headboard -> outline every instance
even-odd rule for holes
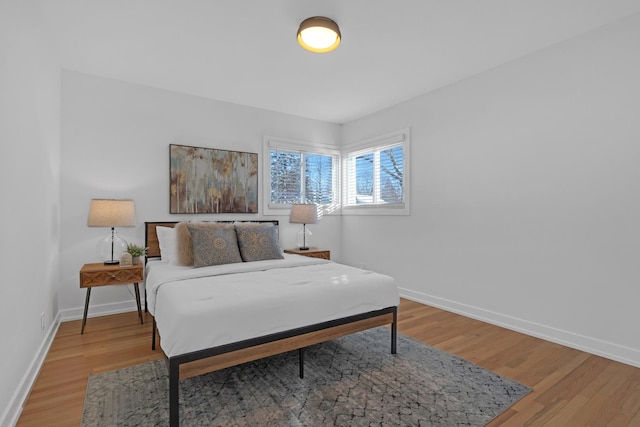
[[[161,257],[159,243],[156,230],[157,226],[169,227],[172,228],[181,221],[165,221],[163,222],[145,222],[145,247],[147,247],[147,259],[152,258],[157,258]],[[246,221],[214,221],[220,223],[249,222],[258,223],[271,223],[277,226],[279,225],[279,220],[248,220]]]

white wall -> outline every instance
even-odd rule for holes
[[[640,77],[640,15],[595,31],[344,126],[343,140],[347,144],[405,127],[412,127],[412,212],[410,217],[343,217],[343,261],[353,265],[364,264],[398,277],[404,296],[584,349],[640,367],[640,309]]]
[[[0,2],[0,143],[3,151],[0,157],[0,181],[2,185],[2,220],[3,228],[1,257],[2,283],[0,287],[0,334],[3,343],[0,355],[0,426],[12,425],[20,414],[21,406],[53,335],[58,306],[57,301],[59,228],[60,116],[60,72],[52,53],[53,47],[43,29],[38,11],[33,2],[12,0]],[[41,327],[41,313],[44,313],[44,328]]]
[[[98,261],[95,249],[97,241],[108,234],[108,229],[86,227],[90,198],[133,198],[136,204],[138,226],[134,229],[120,228],[119,233],[127,242],[144,243],[144,221],[191,219],[199,220],[260,219],[263,215],[169,215],[169,144],[180,144],[259,153],[260,210],[262,206],[262,147],[264,135],[339,146],[341,127],[337,125],[126,83],[73,72],[64,71],[63,76],[61,239],[61,282],[60,305],[63,319],[81,317],[85,294],[78,285],[78,269],[85,263]],[[89,314],[103,314],[134,309],[135,305],[130,289],[123,287],[106,287],[92,293]],[[340,259],[341,217],[324,217],[320,223],[311,226],[316,245],[331,249],[333,259]],[[288,216],[276,216],[281,223],[281,242],[284,247],[294,247],[299,224],[288,224]]]

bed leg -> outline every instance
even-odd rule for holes
[[[302,380],[304,377],[304,350],[305,349],[301,348],[298,350],[299,354],[299,376]]]
[[[393,311],[393,319],[391,327],[391,354],[396,354],[397,350],[397,307],[395,307]]]
[[[179,427],[179,363],[171,358],[169,360],[169,423],[170,427]]]
[[[156,321],[154,316],[152,324],[152,350],[155,350],[156,344],[156,334],[157,326]]]

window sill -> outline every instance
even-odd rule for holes
[[[409,205],[406,202],[405,204],[391,205],[382,204],[378,205],[370,204],[372,205],[350,205],[342,207],[342,215],[392,215],[410,215]]]

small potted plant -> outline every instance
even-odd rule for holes
[[[140,246],[133,244],[128,244],[127,247],[127,252],[132,255],[133,260],[133,264],[140,264],[141,262],[141,257],[147,254],[147,247]]]

